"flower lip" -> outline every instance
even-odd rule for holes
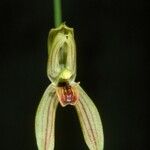
[[[79,95],[78,97],[78,92],[75,86],[76,85],[72,86],[70,85],[68,81],[62,81],[64,82],[59,82],[56,88],[56,92],[58,97],[58,99],[60,102],[60,103],[63,107],[67,105],[75,105],[76,101],[77,102]]]

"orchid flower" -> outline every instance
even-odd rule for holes
[[[97,109],[92,101],[89,97],[80,86],[79,82],[75,83],[76,71],[76,47],[74,37],[73,29],[68,27],[64,24],[61,24],[60,26],[54,29],[51,29],[48,38],[48,58],[47,73],[48,77],[51,82],[44,93],[37,110],[35,122],[35,127],[37,144],[39,150],[54,150],[55,130],[55,116],[57,107],[59,103],[63,107],[70,105],[74,106],[78,115],[79,120],[82,130],[85,141],[87,145],[90,150],[103,150],[103,144],[104,142],[102,125],[100,117]]]

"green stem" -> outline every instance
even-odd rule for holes
[[[57,27],[61,24],[62,20],[61,7],[61,0],[54,0],[54,19],[55,27]]]

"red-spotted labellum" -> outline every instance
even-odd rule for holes
[[[58,99],[60,103],[63,107],[67,105],[75,105],[75,104],[79,98],[79,94],[77,88],[76,90],[76,85],[72,86],[68,84],[70,83],[66,82],[61,82],[63,83],[59,83],[57,89],[56,87],[56,91],[58,98]]]

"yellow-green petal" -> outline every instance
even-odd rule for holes
[[[78,84],[79,95],[79,99],[76,104],[75,107],[77,111],[79,119],[81,126],[85,141],[90,150],[103,150],[104,141],[103,130],[101,121],[99,113],[96,107],[92,101],[89,97],[79,85]]]
[[[38,150],[53,150],[54,148],[54,143],[55,135],[54,137],[55,123],[55,116],[58,103],[57,97],[56,94],[55,89],[52,84],[48,86],[48,87],[44,93],[39,105],[36,114],[35,123],[36,141],[37,139]]]

